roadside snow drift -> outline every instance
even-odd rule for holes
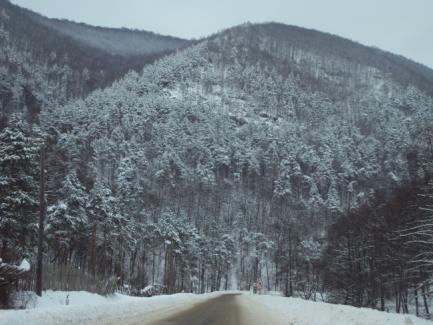
[[[134,319],[146,320],[155,317],[151,313],[169,309],[188,308],[195,304],[228,292],[217,292],[210,294],[199,295],[189,294],[179,294],[146,298],[131,297],[117,294],[110,297],[106,297],[86,292],[61,292],[47,291],[42,298],[36,300],[33,309],[0,311],[0,325],[17,325],[90,324],[123,324]],[[280,320],[282,324],[293,325],[390,325],[431,325],[431,322],[413,316],[381,312],[376,310],[308,301],[300,299],[276,296],[256,295],[245,293],[240,297],[241,301],[246,307],[250,306],[258,315],[248,322],[252,325],[274,325],[272,324],[262,324],[260,314],[268,312]],[[264,307],[260,309],[257,303]]]
[[[337,305],[319,302],[308,301],[296,298],[289,298],[277,296],[253,295],[248,295],[248,298],[266,305],[272,313],[276,313],[286,324],[295,325],[380,325],[408,325],[412,324],[427,325],[433,324],[426,320],[418,318],[412,315],[407,315],[388,313],[366,308],[358,308],[342,305]]]
[[[188,294],[179,294],[153,297],[151,298],[133,297],[117,294],[110,297],[106,297],[86,292],[76,292],[46,291],[42,298],[38,298],[33,309],[19,310],[0,310],[0,325],[29,325],[76,324],[90,324],[112,322],[121,324],[123,320],[129,319],[136,316],[175,306],[180,306],[205,300],[217,294],[200,295]]]

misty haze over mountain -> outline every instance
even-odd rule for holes
[[[221,0],[217,2],[208,0],[160,1],[140,0],[112,1],[108,3],[104,0],[61,2],[54,0],[35,1],[31,0],[12,0],[17,4],[53,18],[65,18],[73,21],[89,23],[90,25],[147,30],[188,39],[205,37],[216,32],[248,21],[257,23],[270,22],[279,22],[328,32],[402,55],[433,68],[433,44],[429,41],[433,27],[431,16],[433,4],[430,0],[414,0],[409,2],[404,0],[382,1],[369,0],[348,3],[343,0],[331,0],[324,3],[320,0],[305,0],[301,2],[286,0],[270,0],[266,1],[254,0]]]

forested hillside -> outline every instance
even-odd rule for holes
[[[160,53],[172,50],[186,46],[189,42],[186,40],[173,37],[160,35],[150,32],[137,30],[96,27],[81,23],[80,24],[67,20],[49,19],[29,11],[27,13],[32,19],[49,28],[83,43],[91,47],[96,48],[115,55],[120,55],[127,56]]]
[[[180,47],[186,46],[188,42],[183,40],[140,31],[107,29],[68,22],[49,19],[14,5],[6,0],[0,0],[0,87],[1,101],[0,114],[4,116],[17,111],[24,112],[31,122],[38,116],[42,106],[55,106],[64,105],[68,100],[85,96],[93,90],[106,87],[132,69],[139,71],[147,64]],[[117,44],[126,50],[121,54],[118,49],[108,46],[104,46],[98,43]],[[124,43],[118,42],[119,37],[129,44],[127,51]],[[73,33],[81,35],[76,37]]]
[[[323,33],[277,24],[245,24],[222,32],[145,67],[142,74],[131,72],[107,89],[94,91],[87,98],[44,110],[41,115],[41,130],[25,127],[19,119],[12,119],[0,135],[3,152],[21,152],[2,159],[3,221],[0,225],[2,258],[11,260],[24,253],[34,256],[35,222],[37,214],[38,168],[32,155],[36,140],[45,143],[47,191],[46,263],[65,265],[104,277],[116,276],[121,283],[139,289],[148,284],[161,283],[169,293],[182,291],[203,292],[226,288],[247,288],[260,277],[269,290],[282,290],[287,295],[315,299],[321,295],[331,301],[385,309],[385,299],[395,299],[398,311],[404,310],[410,292],[427,288],[432,268],[417,252],[418,243],[427,252],[431,251],[431,226],[421,233],[415,230],[430,222],[432,188],[427,185],[433,173],[433,99],[431,95],[433,72],[428,68],[398,56]],[[14,181],[25,174],[26,184]],[[409,187],[410,195],[401,194]]]

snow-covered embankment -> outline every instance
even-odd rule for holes
[[[86,292],[72,292],[46,291],[42,298],[37,298],[33,308],[24,310],[0,310],[0,325],[26,325],[30,324],[34,325],[71,324],[92,324],[126,320],[136,316],[142,315],[175,306],[187,305],[207,299],[208,299],[216,294],[206,295],[182,294],[169,295],[147,298],[133,297],[116,294],[110,297],[106,297]]]
[[[367,308],[356,308],[351,306],[328,304],[328,303],[308,301],[296,298],[289,298],[278,296],[254,295],[249,295],[248,298],[261,303],[267,306],[271,312],[276,314],[288,324],[293,325],[380,325],[408,325],[412,324],[427,325],[433,324],[428,321],[414,316],[383,312]]]

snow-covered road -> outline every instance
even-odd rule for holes
[[[268,324],[277,325],[281,325],[286,324],[278,316],[273,314],[263,305],[256,301],[252,300],[246,295],[233,293],[231,294],[224,294],[206,301],[194,304],[188,308],[175,309],[167,312],[154,313],[140,317],[136,317],[123,324],[128,325],[264,325]]]
[[[111,297],[105,297],[85,292],[57,292],[49,291],[36,301],[33,309],[21,310],[0,310],[0,325],[51,325],[55,324],[128,325],[184,325],[228,325],[232,324],[267,325],[375,325],[383,324],[396,325],[429,325],[432,323],[414,316],[381,312],[376,310],[308,301],[300,299],[275,296],[257,295],[235,292],[230,293],[222,292],[201,295],[181,294],[148,298],[136,298],[116,294]]]

